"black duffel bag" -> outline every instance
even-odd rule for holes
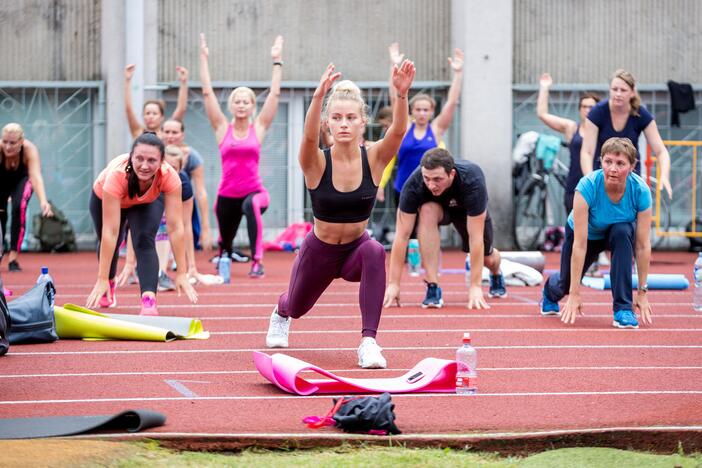
[[[22,296],[8,303],[12,326],[9,336],[10,344],[52,342],[58,340],[53,308],[50,298],[55,295],[55,289],[53,283],[46,281],[37,284],[28,292]]]
[[[7,303],[5,298],[1,279],[0,281],[0,356],[1,356],[7,353],[9,348],[9,337],[8,337],[10,330],[11,322]]]

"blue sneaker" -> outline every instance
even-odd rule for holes
[[[437,283],[427,283],[427,290],[425,298],[421,305],[422,308],[441,308],[443,304],[442,293],[441,289]]]
[[[554,302],[549,299],[548,298],[545,293],[545,289],[542,289],[541,314],[543,316],[560,316],[560,311],[558,302]]]
[[[504,280],[502,273],[496,275],[490,275],[490,283],[488,295],[489,298],[503,298],[507,296]]]
[[[630,310],[618,310],[614,314],[613,326],[617,328],[628,329],[635,329],[639,328],[639,324],[635,314]]]

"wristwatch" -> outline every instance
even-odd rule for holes
[[[637,289],[637,291],[646,293],[649,289],[648,285],[647,283],[643,283],[645,284],[639,286]]]

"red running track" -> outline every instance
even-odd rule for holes
[[[309,314],[292,324],[289,354],[346,376],[397,376],[426,356],[452,359],[464,331],[471,331],[479,353],[480,393],[474,397],[439,394],[394,395],[397,424],[405,434],[463,434],[566,430],[582,431],[620,427],[658,427],[697,428],[702,425],[702,316],[691,309],[691,292],[649,292],[654,311],[654,325],[634,331],[611,328],[611,293],[585,289],[586,317],[580,317],[574,326],[565,326],[555,317],[541,317],[538,311],[540,288],[510,288],[508,298],[490,301],[491,310],[466,310],[467,292],[462,275],[444,275],[441,279],[446,305],[438,311],[419,308],[425,290],[419,278],[404,277],[401,307],[384,310],[378,340],[391,368],[372,371],[357,369],[355,352],[360,340],[360,317],[357,304],[358,285],[338,280]],[[285,394],[265,381],[254,369],[250,352],[263,349],[269,314],[279,295],[286,287],[293,254],[275,253],[266,255],[266,278],[254,281],[246,276],[249,264],[234,264],[232,285],[198,288],[200,304],[192,305],[172,292],[158,294],[160,314],[201,318],[211,336],[210,340],[164,343],[59,341],[53,344],[12,346],[10,354],[0,360],[0,417],[106,414],[132,408],[148,408],[167,414],[167,425],[147,433],[150,438],[169,435],[226,437],[283,435],[289,437],[339,433],[331,428],[315,432],[300,423],[304,416],[325,414],[333,402],[330,395],[302,397]],[[4,283],[18,295],[31,286],[42,264],[48,265],[58,287],[57,302],[83,304],[92,286],[97,265],[93,253],[21,255],[22,273],[3,273]],[[694,257],[690,253],[655,253],[651,273],[690,273]],[[139,301],[136,285],[118,291],[119,306],[113,312],[137,313]],[[464,254],[449,251],[442,260],[445,268],[459,268]],[[201,272],[214,270],[202,252],[197,255]],[[546,268],[556,268],[558,256],[548,255]]]

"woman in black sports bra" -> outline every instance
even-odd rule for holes
[[[380,318],[385,286],[385,251],[381,244],[371,239],[366,232],[367,224],[384,168],[397,152],[407,127],[407,95],[415,73],[414,63],[407,60],[393,70],[393,84],[397,94],[393,109],[393,122],[388,129],[384,138],[367,150],[360,144],[367,120],[366,107],[359,88],[347,79],[335,85],[322,110],[324,97],[341,74],[335,71],[333,63],[328,66],[314,94],[306,116],[299,160],[311,198],[315,221],[314,230],[308,234],[293,265],[288,291],[280,296],[278,303],[271,316],[266,342],[268,348],[288,347],[288,335],[291,318],[299,318],[309,311],[334,279],[339,278],[360,283],[359,300],[362,317],[362,339],[358,351],[358,364],[364,368],[385,368],[387,364],[375,339]],[[318,149],[320,121],[331,131],[334,143],[332,147],[324,151]]]

